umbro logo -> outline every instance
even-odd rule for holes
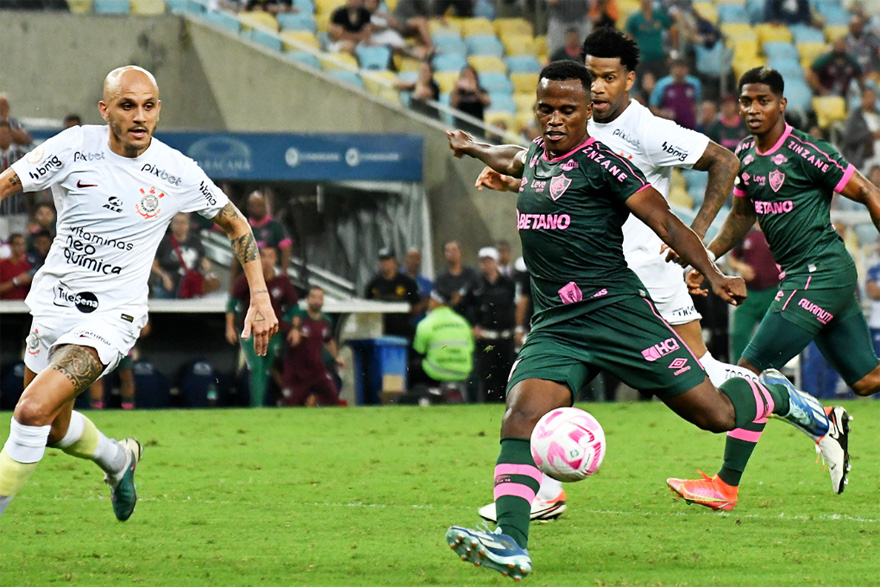
[[[119,197],[115,196],[110,196],[107,203],[103,205],[103,207],[117,213],[122,213],[122,209],[123,203]]]
[[[96,184],[86,183],[81,180],[78,180],[76,186],[76,187],[81,189],[84,188],[98,187],[98,185]]]

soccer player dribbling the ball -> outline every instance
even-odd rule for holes
[[[495,500],[498,522],[495,533],[453,526],[446,532],[447,543],[463,560],[487,567],[518,580],[532,571],[527,548],[531,505],[542,476],[530,454],[529,439],[536,422],[548,411],[573,404],[573,393],[604,368],[631,386],[656,395],[675,412],[702,429],[720,433],[747,427],[759,436],[769,413],[779,414],[805,429],[816,424],[810,413],[790,409],[807,401],[792,387],[733,378],[715,389],[696,357],[658,313],[641,282],[627,266],[622,250],[622,225],[632,212],[684,259],[704,275],[717,295],[733,305],[746,297],[743,279],[723,275],[710,259],[698,236],[671,213],[667,202],[628,161],[588,135],[591,77],[584,65],[569,61],[548,64],[538,78],[536,117],[542,134],[525,152],[518,146],[493,146],[477,143],[463,131],[447,132],[449,144],[455,155],[475,157],[502,174],[523,178],[517,202],[517,221],[525,260],[531,275],[535,313],[531,332],[511,373],[501,431],[501,448],[495,469]]]
[[[123,522],[131,516],[137,500],[133,476],[141,454],[141,445],[133,437],[118,442],[103,435],[87,417],[73,410],[74,399],[105,373],[112,371],[132,347],[147,319],[147,284],[155,252],[173,216],[179,212],[198,212],[218,224],[229,236],[234,254],[244,267],[252,294],[242,337],[254,336],[257,354],[265,354],[268,341],[278,328],[261,269],[257,245],[246,219],[193,161],[153,138],[161,107],[157,82],[151,73],[133,65],[112,70],[105,78],[99,110],[107,125],[73,127],[51,138],[0,174],[0,200],[20,191],[28,192],[51,188],[58,213],[58,232],[44,265],[37,273],[26,301],[33,317],[25,357],[25,390],[15,408],[8,438],[0,455],[0,514],[26,483],[49,445],[75,457],[93,460],[105,473],[116,518]]]

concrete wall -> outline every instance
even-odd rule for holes
[[[482,165],[473,160],[454,160],[447,147],[442,125],[388,104],[364,92],[355,91],[286,59],[272,51],[237,39],[198,20],[170,15],[158,17],[124,16],[79,16],[66,14],[0,11],[4,31],[0,38],[0,90],[9,94],[14,115],[59,119],[71,110],[82,114],[86,122],[100,123],[96,108],[104,75],[113,68],[131,62],[151,70],[159,80],[163,102],[162,123],[163,128],[250,131],[313,132],[413,133],[425,136],[425,183],[430,203],[435,259],[442,263],[441,242],[448,238],[458,238],[471,262],[478,248],[497,238],[506,238],[519,247],[515,232],[515,203],[511,194],[479,193],[471,187]]]

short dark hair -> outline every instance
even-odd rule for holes
[[[784,91],[784,78],[778,71],[769,67],[764,66],[751,69],[744,73],[739,81],[738,88],[740,94],[744,86],[748,84],[763,84],[768,85],[774,94],[781,97]]]
[[[540,73],[539,79],[546,79],[555,81],[580,80],[584,89],[589,96],[591,88],[592,80],[592,76],[583,64],[569,60],[562,60],[552,62],[543,68]]]
[[[77,125],[81,125],[81,118],[78,114],[74,113],[67,113],[63,118],[63,124],[74,123]]]
[[[32,234],[32,239],[36,240],[34,239],[41,237],[45,237],[49,239],[49,240],[53,240],[54,238],[52,234],[48,229],[42,229]]]
[[[640,61],[640,51],[637,43],[628,35],[612,27],[599,27],[591,32],[585,39],[582,46],[581,57],[584,61],[587,55],[600,58],[618,58],[626,70],[634,72]]]

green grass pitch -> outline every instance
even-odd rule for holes
[[[90,412],[90,417],[111,437],[137,436],[147,448],[137,474],[140,504],[126,524],[113,519],[108,491],[96,466],[50,450],[29,482],[0,519],[0,585],[292,585],[296,586],[429,585],[473,586],[512,584],[496,573],[462,563],[446,545],[443,534],[449,525],[476,525],[476,508],[490,500],[502,409],[501,405],[322,409]],[[632,404],[581,404],[598,418],[606,430],[608,447],[604,465],[593,478],[567,486],[569,510],[559,521],[532,525],[530,549],[534,572],[522,583],[536,586],[631,585],[869,585],[878,583],[880,539],[880,459],[880,402],[865,400],[847,403],[853,415],[851,482],[844,495],[835,496],[807,438],[782,422],[770,421],[745,477],[736,510],[721,514],[677,500],[665,486],[666,476],[694,476],[698,468],[714,474],[720,462],[724,438],[694,429],[657,402]],[[7,436],[9,413],[0,416],[0,436]]]

